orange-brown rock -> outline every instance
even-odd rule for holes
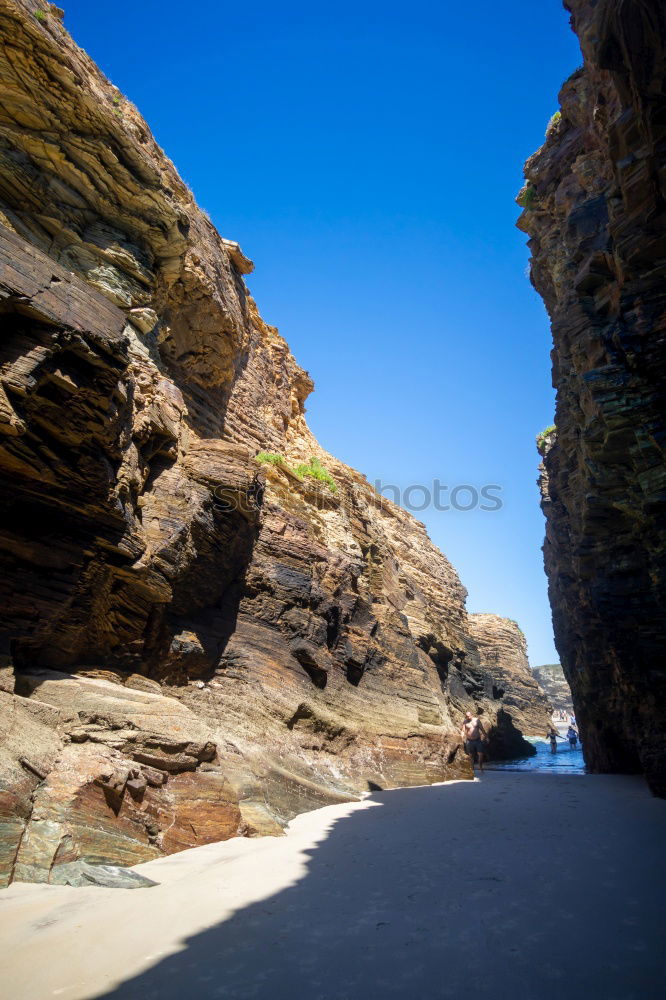
[[[531,671],[527,654],[527,644],[521,629],[515,621],[490,614],[471,614],[469,618],[470,634],[478,650],[479,665],[484,683],[482,717],[489,732],[489,755],[491,759],[507,759],[536,753],[534,746],[523,737],[530,736],[544,738],[549,728],[552,709],[548,698]]]
[[[0,358],[0,586],[3,590],[0,642],[13,667],[3,700],[34,732],[33,771],[21,764],[10,740],[3,775],[5,877],[62,881],[78,859],[93,864],[135,861],[238,834],[276,834],[299,811],[355,796],[372,785],[414,784],[471,775],[458,735],[462,713],[486,688],[465,608],[465,591],[454,569],[411,515],[378,496],[363,477],[322,450],[305,424],[304,402],[314,386],[276,330],[263,322],[243,280],[252,267],[236,243],[222,239],[198,207],[138,113],[73,43],[58,17],[37,20],[24,0],[4,0],[0,6],[0,76],[0,308],[4,334]],[[292,470],[314,455],[329,471],[336,489]],[[282,453],[285,464],[264,466],[254,459],[260,450]]]

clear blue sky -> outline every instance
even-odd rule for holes
[[[278,327],[318,387],[307,405],[310,424],[324,447],[368,476],[389,483],[502,484],[504,505],[500,512],[440,512],[428,509],[417,515],[459,571],[469,591],[468,608],[515,617],[527,635],[532,664],[556,660],[542,562],[543,519],[538,504],[535,434],[553,419],[548,322],[543,306],[524,275],[528,258],[524,236],[514,228],[524,159],[540,145],[562,82],[582,60],[560,0],[476,0],[475,4],[345,0],[334,3],[255,0],[252,4],[163,0],[116,0],[112,3],[67,0],[65,23],[71,33],[145,116],[158,140],[224,236],[238,241],[257,266],[248,283],[266,320]]]

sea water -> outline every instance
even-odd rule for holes
[[[585,774],[585,766],[582,751],[579,743],[576,749],[572,749],[567,741],[557,740],[557,751],[553,754],[549,742],[538,739],[528,739],[536,749],[536,755],[502,762],[489,762],[488,769],[494,769],[525,771],[541,771],[559,774]]]

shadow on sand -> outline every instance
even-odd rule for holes
[[[371,799],[382,807],[362,809],[339,821],[309,855],[308,871],[297,884],[239,911],[224,922],[184,940],[183,949],[103,996],[120,1000],[174,1000],[187,997],[274,1000],[373,1000],[386,997],[485,998],[509,997],[513,1000],[591,1000],[646,1000],[660,996],[666,969],[663,956],[664,913],[663,839],[666,828],[666,805],[651,798],[640,780],[630,778],[491,774],[480,782],[376,792]]]

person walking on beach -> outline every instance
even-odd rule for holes
[[[479,770],[483,772],[483,765],[485,757],[484,750],[484,741],[488,737],[479,718],[473,715],[472,711],[467,711],[460,735],[464,742],[465,749],[471,760],[473,768],[476,761],[478,762]]]
[[[556,754],[557,750],[557,740],[559,735],[552,724],[547,734],[547,738],[549,739],[550,743],[551,752]]]
[[[570,725],[567,732],[567,736],[571,749],[576,749],[577,744],[578,740],[578,734],[573,725]]]

